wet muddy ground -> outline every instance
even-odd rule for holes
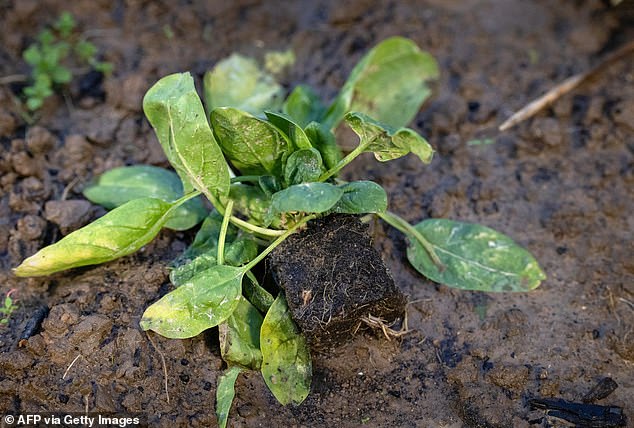
[[[142,94],[162,75],[188,69],[198,76],[233,51],[259,56],[269,49],[294,48],[298,63],[283,79],[288,87],[303,81],[319,89],[325,98],[332,97],[360,56],[377,42],[391,35],[409,36],[438,59],[443,77],[414,123],[436,148],[438,155],[429,167],[410,157],[381,165],[366,156],[345,170],[348,178],[376,180],[388,190],[391,210],[414,222],[432,216],[482,223],[510,235],[535,255],[549,277],[537,291],[524,294],[493,294],[457,291],[427,281],[407,265],[403,235],[378,222],[373,229],[375,243],[401,290],[409,296],[408,317],[410,333],[397,340],[366,332],[328,356],[315,356],[312,395],[299,407],[280,407],[256,372],[239,379],[231,419],[234,426],[524,427],[543,426],[542,413],[528,409],[529,398],[558,397],[578,402],[601,378],[609,376],[620,386],[600,403],[621,406],[632,424],[634,417],[634,200],[634,56],[626,57],[527,122],[503,134],[494,128],[512,113],[556,83],[595,64],[603,54],[634,37],[633,24],[618,19],[618,12],[604,2],[503,0],[399,2],[361,0],[306,2],[188,2],[20,0],[0,3],[0,77],[29,72],[19,54],[61,10],[70,10],[116,71],[102,82],[87,75],[75,80],[65,94],[47,102],[36,125],[23,122],[16,99],[19,84],[0,85],[0,293],[14,289],[20,306],[0,333],[0,411],[143,412],[152,426],[214,426],[215,383],[222,364],[215,336],[210,332],[190,340],[170,340],[141,332],[138,323],[145,307],[170,289],[167,265],[192,239],[192,233],[165,232],[135,255],[98,267],[83,268],[46,278],[16,279],[9,270],[27,256],[104,212],[84,201],[80,190],[96,175],[118,165],[142,163],[167,166],[160,147],[141,111]],[[29,319],[43,306],[51,308],[38,333],[17,345]],[[472,144],[483,137],[493,137],[492,144]],[[162,357],[166,362],[168,396],[165,390]]]

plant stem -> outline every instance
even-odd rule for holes
[[[226,238],[227,231],[229,224],[229,219],[230,219],[234,203],[233,200],[229,200],[226,207],[225,212],[223,219],[219,236],[217,252],[217,265],[224,265],[224,250]]]
[[[351,152],[343,159],[340,161],[333,167],[324,173],[319,177],[318,181],[322,182],[326,180],[336,174],[364,151],[367,146],[373,141],[371,140],[364,144],[360,144]]]
[[[260,236],[263,236],[268,238],[280,236],[286,232],[283,230],[278,230],[265,228],[258,226],[254,225],[235,216],[231,216],[230,221],[238,227],[248,232],[250,232]]]
[[[278,230],[265,228],[258,226],[252,224],[235,216],[231,215],[229,221],[241,229],[254,234],[261,237],[269,238],[280,236],[285,232],[282,230]],[[219,200],[215,198],[210,194],[205,193],[206,196],[210,201],[214,207],[221,215],[225,216],[225,207],[221,204]]]
[[[443,271],[446,267],[439,258],[435,252],[433,245],[416,229],[404,219],[392,212],[388,211],[384,213],[377,213],[378,216],[386,222],[409,237],[417,240],[421,244],[428,254],[433,262],[440,271]]]
[[[255,266],[261,261],[272,251],[280,244],[298,229],[309,221],[315,219],[317,216],[314,214],[307,216],[303,218],[291,228],[287,230],[272,243],[255,258],[244,267],[245,271],[247,271],[251,269]]]

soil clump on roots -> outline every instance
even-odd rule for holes
[[[333,348],[350,340],[363,323],[362,318],[380,319],[389,324],[402,317],[405,309],[406,299],[396,286],[377,250],[372,247],[372,242],[367,232],[367,225],[362,223],[357,217],[337,215],[311,222],[305,231],[292,236],[273,252],[269,258],[268,265],[274,280],[284,290],[292,316],[306,337],[313,350],[321,351]]]

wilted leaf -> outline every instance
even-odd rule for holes
[[[283,296],[278,296],[265,317],[261,330],[262,374],[267,385],[275,397],[283,406],[291,403],[300,404],[309,394],[312,375],[312,364],[309,349],[303,336],[291,318],[286,301]]]
[[[219,376],[216,393],[216,412],[219,428],[226,428],[231,407],[235,394],[235,383],[239,374],[243,370],[239,367],[234,366],[230,367]]]
[[[188,338],[193,337],[205,330],[221,323],[231,315],[239,303],[241,296],[241,286],[242,278],[245,273],[244,269],[225,265],[217,265],[198,274],[147,308],[140,323],[142,330],[152,330],[161,335],[170,338]]]
[[[332,212],[338,213],[349,214],[380,213],[385,212],[387,208],[387,196],[385,190],[379,185],[370,181],[357,181],[337,186],[345,192],[341,198],[332,209]]]
[[[290,185],[318,181],[319,177],[324,171],[321,155],[317,149],[312,148],[310,149],[303,149],[295,151],[288,157],[284,171],[284,180]]]
[[[331,106],[322,122],[334,129],[348,111],[358,111],[368,115],[383,123],[396,128],[407,125],[414,117],[430,93],[427,82],[436,79],[439,73],[436,61],[430,54],[421,51],[412,40],[400,37],[393,37],[383,41],[370,50],[354,68],[339,94]]]
[[[192,76],[188,73],[181,73],[167,76],[159,80],[146,94],[143,101],[143,109],[148,119],[154,128],[168,159],[181,178],[186,194],[192,187],[215,198],[223,198],[228,195],[230,180],[229,171],[223,155],[208,124],[202,104],[196,92]]]
[[[290,117],[282,113],[267,111],[265,113],[268,120],[272,124],[288,137],[295,149],[307,149],[311,148],[311,143],[301,127]]]
[[[293,185],[273,195],[272,200],[272,206],[274,211],[278,213],[300,211],[298,212],[319,213],[327,211],[332,208],[335,204],[343,195],[343,190],[329,183],[313,182]]]
[[[263,317],[254,306],[249,303],[246,299],[241,298],[237,307],[230,317],[224,322],[219,325],[219,337],[221,354],[224,360],[228,363],[238,365],[255,370],[260,369],[262,358],[260,347],[260,329],[263,321]]]
[[[14,269],[15,276],[41,276],[76,267],[102,263],[133,253],[153,239],[169,218],[174,205],[159,199],[150,198],[134,199],[115,209],[88,225],[66,236],[61,240],[40,250],[34,255],[23,261],[21,265]]]
[[[387,161],[401,157],[411,152],[416,155],[425,163],[431,162],[434,151],[430,144],[421,136],[411,129],[407,128],[393,129],[386,125],[382,124],[363,114],[356,112],[351,112],[346,115],[346,122],[360,138],[360,145],[364,147],[364,152],[373,152],[377,160],[382,161]]]
[[[174,172],[150,165],[137,165],[115,168],[108,171],[100,176],[95,184],[91,185],[84,189],[83,194],[87,199],[108,209],[113,209],[131,200],[140,198],[149,197],[161,199],[167,202],[172,202],[183,196],[183,188],[180,179]],[[207,211],[204,207],[201,199],[197,197],[186,202],[174,210],[165,227],[176,230],[186,230],[196,225],[207,215]]]
[[[211,123],[223,152],[236,168],[244,175],[263,175],[267,174],[280,175],[282,170],[282,161],[284,156],[289,150],[289,143],[276,128],[266,121],[255,117],[248,113],[233,108],[225,107],[212,110],[210,117]]]
[[[204,85],[204,96],[207,113],[218,107],[233,107],[257,115],[268,109],[278,109],[281,103],[284,90],[271,75],[260,69],[256,61],[237,54],[232,54],[231,56],[219,62],[212,70],[205,73],[203,81]]]
[[[311,122],[320,120],[326,108],[319,97],[310,87],[302,85],[297,85],[287,98],[283,106],[283,112],[290,117],[300,126],[304,128]]]
[[[431,261],[428,254],[419,242],[411,236],[407,253],[409,261],[419,272],[436,282],[460,289],[501,292],[506,291],[528,291],[537,287],[546,277],[533,256],[507,236],[484,226],[443,219],[431,219],[422,222],[414,226],[432,245],[444,268],[440,268]]]

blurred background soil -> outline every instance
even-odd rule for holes
[[[401,290],[409,296],[408,317],[410,333],[395,341],[367,331],[329,356],[315,356],[312,394],[300,407],[280,407],[256,372],[239,379],[231,419],[232,426],[527,427],[542,416],[527,407],[528,398],[555,397],[578,401],[603,377],[612,377],[620,387],[600,403],[621,406],[632,421],[634,417],[634,197],[634,55],[622,59],[533,118],[502,134],[494,129],[513,112],[569,76],[587,70],[606,53],[634,37],[634,26],[605,1],[524,1],[520,0],[426,1],[150,1],[134,0],[98,1],[21,0],[0,2],[0,77],[30,72],[20,54],[64,9],[73,13],[85,35],[114,66],[114,73],[102,80],[88,74],[77,77],[63,95],[48,100],[37,123],[26,124],[19,113],[19,84],[3,84],[0,93],[0,293],[15,288],[19,306],[7,326],[0,327],[0,411],[144,412],[151,426],[215,426],[215,384],[222,365],[213,331],[189,340],[171,340],[152,335],[155,347],[137,325],[145,307],[170,289],[166,264],[190,243],[194,233],[163,232],[139,253],[102,266],[77,269],[46,278],[16,279],[10,272],[22,259],[104,213],[83,199],[81,189],[95,176],[115,166],[140,163],[168,166],[141,108],[143,93],[162,75],[189,70],[197,77],[233,51],[261,58],[268,50],[293,48],[297,64],[281,79],[289,88],[301,82],[310,84],[330,101],[358,59],[377,42],[393,34],[409,37],[439,60],[442,78],[413,124],[434,146],[439,154],[428,167],[411,157],[380,165],[366,155],[346,169],[348,179],[374,179],[388,190],[391,210],[414,222],[433,216],[482,223],[509,235],[534,253],[549,277],[537,291],[524,294],[493,294],[457,291],[427,281],[407,265],[404,236],[377,222],[373,229],[375,242]],[[17,347],[27,322],[42,305],[51,308],[39,332]],[[165,392],[161,353],[165,357],[169,402]],[[340,134],[348,147],[356,141],[345,131]]]

